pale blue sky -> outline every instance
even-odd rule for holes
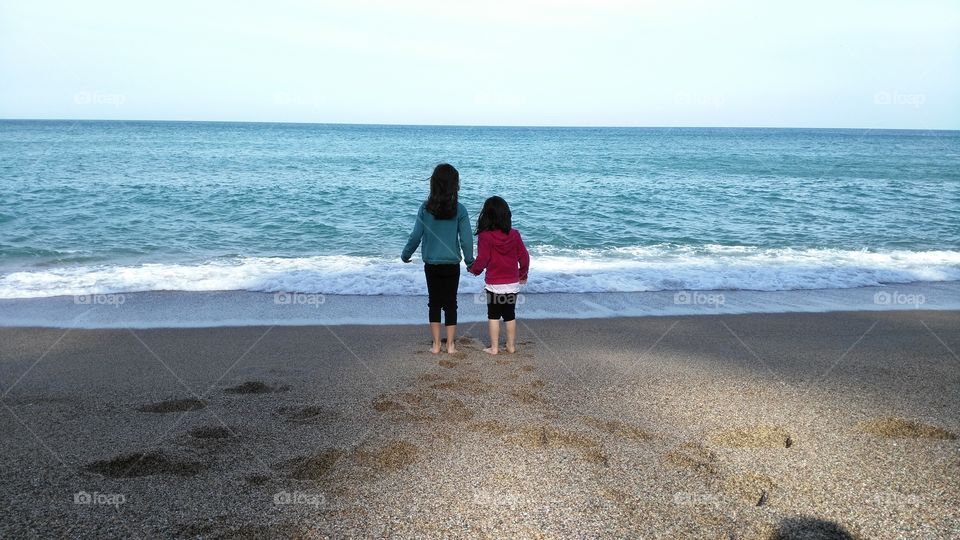
[[[960,0],[742,1],[497,0],[482,2],[376,0],[235,2],[217,1],[4,0],[0,5],[0,118],[72,118],[511,125],[739,126],[960,128]]]

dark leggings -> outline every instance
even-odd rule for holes
[[[497,294],[485,290],[487,306],[488,320],[498,320],[502,318],[506,323],[516,319],[515,311],[517,300],[517,293]]]
[[[452,326],[457,324],[457,292],[459,283],[460,269],[460,264],[425,264],[424,268],[428,292],[429,322],[434,323],[441,323],[441,309],[444,313],[445,326]]]

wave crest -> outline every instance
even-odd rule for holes
[[[532,249],[531,279],[525,290],[532,293],[631,292],[671,290],[742,290],[775,291],[806,289],[839,289],[896,283],[960,281],[960,251],[864,251],[825,249],[763,249],[746,246],[708,246],[698,247],[659,245],[603,250],[564,250],[543,246]],[[425,295],[422,266],[385,258],[345,256],[316,256],[297,258],[257,257],[236,257],[216,259],[199,264],[153,263],[129,266],[117,265],[77,266],[0,274],[0,298],[21,298],[166,290],[189,291],[239,290],[273,292],[280,291],[350,295]],[[460,282],[462,292],[479,291],[483,281],[464,272]]]

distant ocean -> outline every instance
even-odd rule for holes
[[[531,249],[532,261],[528,292],[573,293],[702,290],[789,291],[960,280],[960,132],[811,129],[578,128],[448,127],[172,122],[59,121],[0,121],[0,299],[144,291],[281,291],[346,295],[417,295],[425,292],[420,264],[402,265],[399,255],[435,164],[449,161],[461,171],[461,199],[474,221],[485,197],[498,193],[512,205],[515,225]],[[461,291],[479,290],[480,282],[465,274]]]

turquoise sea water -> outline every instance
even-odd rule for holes
[[[533,257],[529,292],[616,292],[719,289],[770,290],[849,288],[888,283],[960,280],[960,132],[859,130],[616,128],[499,128],[164,122],[0,121],[0,298],[160,290],[298,291],[331,294],[423,294],[420,266],[399,263],[399,254],[436,163],[448,160],[462,172],[461,200],[475,217],[485,197],[496,194],[506,198]]]

